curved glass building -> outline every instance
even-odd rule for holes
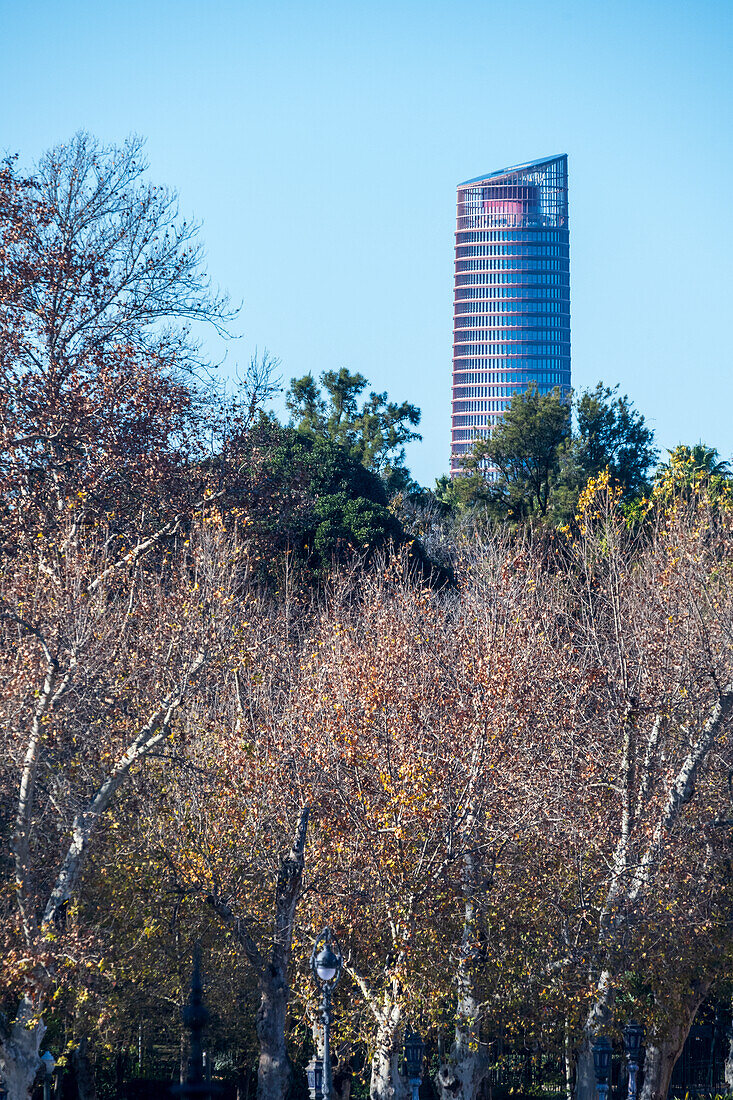
[[[451,473],[460,472],[464,456],[478,437],[487,436],[508,405],[514,392],[523,391],[533,381],[544,394],[559,386],[563,393],[570,390],[570,302],[567,155],[560,155],[489,173],[458,185],[455,260],[453,381]]]

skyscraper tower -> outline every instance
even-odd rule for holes
[[[458,185],[455,266],[451,473],[459,472],[476,439],[488,436],[515,394],[534,382],[542,394],[559,386],[562,393],[570,390],[570,311],[567,155],[560,155],[489,173]]]

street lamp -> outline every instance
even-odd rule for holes
[[[636,1100],[636,1084],[639,1065],[641,1045],[643,1040],[644,1028],[633,1020],[628,1023],[623,1032],[624,1045],[628,1066],[628,1100]]]
[[[200,946],[197,942],[194,947],[193,968],[189,996],[182,1013],[183,1022],[190,1034],[187,1073],[185,1082],[172,1087],[171,1091],[175,1096],[193,1100],[208,1100],[220,1092],[220,1087],[209,1080],[205,1067],[203,1045],[203,1035],[209,1019],[209,1013],[203,1001],[203,989],[200,966],[201,952]]]
[[[44,1100],[50,1100],[50,1090],[52,1078],[56,1063],[54,1058],[50,1051],[46,1050],[40,1059],[44,1071],[43,1086]]]
[[[422,1071],[422,1066],[425,1046],[418,1032],[406,1031],[404,1046],[404,1060],[405,1072],[410,1082],[412,1093],[412,1100],[418,1100]]]
[[[322,1100],[323,1096],[323,1060],[315,1054],[308,1063],[306,1068],[309,1091],[311,1100]]]
[[[321,1013],[324,1041],[322,1072],[322,1100],[331,1100],[332,1084],[332,1072],[330,1050],[330,1032],[332,992],[340,977],[343,961],[339,945],[330,928],[326,927],[316,939],[311,956],[310,965],[317,986],[322,993]],[[314,1088],[316,1070],[314,1066]]]
[[[608,1093],[611,1068],[612,1047],[609,1039],[602,1035],[596,1041],[593,1047],[594,1070],[596,1079],[597,1089],[600,1100],[605,1100]]]

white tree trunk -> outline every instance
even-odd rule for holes
[[[598,945],[607,950],[617,938],[623,913],[634,910],[640,896],[653,882],[666,840],[684,808],[692,799],[696,791],[698,776],[718,738],[733,714],[733,681],[721,691],[677,772],[668,786],[666,800],[651,837],[629,878],[628,852],[629,838],[632,823],[631,796],[633,773],[629,731],[624,742],[624,763],[622,819],[621,831],[613,856],[613,872],[600,922]],[[647,1046],[641,1100],[665,1100],[671,1073],[698,1008],[710,985],[710,980],[699,979],[680,1008],[675,1027],[668,1038]],[[604,969],[598,981],[596,998],[585,1022],[583,1044],[577,1051],[575,1100],[595,1100],[596,1093],[592,1049],[593,1040],[607,1026],[612,1013],[614,999],[612,973]],[[650,761],[659,739],[661,721],[658,717],[651,732],[643,767],[634,819],[640,818],[650,787]]]
[[[462,1027],[463,1019],[456,1027],[457,1038],[452,1047],[450,1057],[441,1065],[435,1078],[435,1083],[439,1093],[440,1100],[476,1100],[483,1082],[487,1075],[490,1063],[487,1052],[483,1045],[477,1041],[474,1045],[464,1041],[470,1029]],[[473,1005],[473,1020],[479,1010],[475,1001],[470,1002],[465,998],[459,1008],[459,1014],[470,1011]],[[459,1031],[464,1031],[462,1035],[458,1035]]]
[[[725,1049],[725,1088],[726,1092],[733,1092],[733,1026],[727,1038],[727,1045]],[[733,995],[731,998],[731,1010],[733,1013]]]
[[[573,1094],[573,1055],[569,1024],[566,1018],[565,1025],[564,1048],[563,1052],[564,1058],[565,1092],[566,1100],[572,1100]]]
[[[640,1100],[666,1100],[670,1081],[674,1065],[681,1051],[674,1042],[650,1042],[646,1048],[644,1062],[644,1075]]]
[[[25,995],[21,1001],[16,1018],[10,1026],[9,1033],[0,1043],[0,1076],[7,1092],[7,1100],[29,1100],[35,1079],[40,1067],[40,1046],[46,1029],[30,999]]]
[[[45,905],[40,926],[27,901],[28,885],[32,877],[29,840],[34,811],[35,778],[39,763],[41,719],[72,682],[77,666],[77,653],[72,653],[65,674],[60,678],[58,662],[51,654],[42,636],[35,630],[47,659],[46,677],[34,715],[20,783],[14,833],[11,848],[14,859],[19,912],[26,942],[32,944],[46,929],[53,929],[59,913],[72,896],[82,870],[90,840],[120,786],[125,782],[132,766],[153,749],[169,734],[172,719],[206,660],[204,653],[198,655],[183,676],[180,685],[165,698],[114,764],[94,796],[75,816],[70,843],[56,875],[56,879]],[[38,982],[28,984],[21,998],[18,1013],[6,1037],[0,1043],[0,1074],[8,1093],[8,1100],[26,1100],[40,1067],[39,1050],[45,1027],[41,1018],[43,1003]]]
[[[587,1037],[576,1052],[576,1067],[575,1100],[596,1100],[596,1085],[591,1041]]]
[[[489,1069],[490,1061],[486,1047],[481,1041],[480,1008],[476,995],[474,970],[477,962],[478,918],[475,897],[476,870],[473,856],[469,850],[464,857],[463,885],[464,899],[464,921],[456,975],[457,991],[457,1006],[454,1038],[448,1058],[442,1063],[435,1077],[435,1083],[441,1100],[475,1100]]]
[[[405,1100],[409,1093],[409,1085],[399,1072],[401,1051],[400,1044],[401,1005],[398,1000],[386,995],[381,1019],[377,1032],[377,1037],[371,1065],[370,1100]]]

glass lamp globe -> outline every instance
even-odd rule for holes
[[[336,976],[339,970],[341,961],[331,948],[327,943],[319,952],[315,959],[314,964],[317,975],[322,982],[331,982]]]

